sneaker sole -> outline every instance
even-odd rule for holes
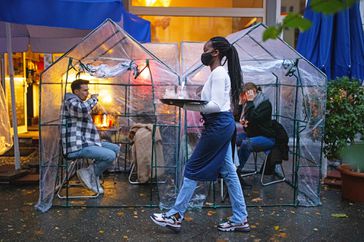
[[[226,228],[222,228],[218,227],[218,230],[224,232],[250,232],[250,227],[242,228],[236,227]]]
[[[98,191],[96,191],[91,187],[87,186],[87,184],[85,183],[81,177],[82,177],[82,174],[81,176],[77,170],[77,176],[83,186],[89,190],[97,194],[104,194]]]
[[[181,228],[182,227],[176,227],[168,224],[164,222],[161,222],[157,220],[151,215],[150,217],[153,222],[158,225],[162,227],[168,228],[169,229],[177,233],[180,232]]]

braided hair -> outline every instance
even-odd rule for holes
[[[231,91],[233,111],[234,115],[237,112],[239,103],[239,95],[241,90],[242,82],[242,72],[239,59],[238,53],[235,47],[229,43],[227,39],[223,37],[218,36],[210,39],[213,48],[219,50],[220,59],[221,61],[223,57],[227,57],[223,65],[224,65],[227,60],[228,64],[228,73],[230,77],[231,85]]]

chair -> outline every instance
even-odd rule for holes
[[[70,199],[93,198],[97,198],[100,194],[99,189],[97,186],[98,191],[96,194],[90,195],[86,195],[81,193],[74,195],[70,195],[69,192],[69,188],[72,187],[84,187],[80,181],[73,183],[70,182],[71,178],[75,175],[77,170],[83,167],[84,163],[89,164],[89,161],[86,159],[70,159],[65,156],[61,149],[61,164],[57,168],[61,170],[58,173],[56,181],[56,186],[57,194],[58,198],[63,199]],[[66,191],[67,192],[65,196],[61,194],[61,193],[64,187]]]
[[[266,170],[268,158],[269,158],[269,154],[271,153],[271,150],[267,150],[263,151],[257,151],[252,152],[254,157],[254,167],[255,167],[253,171],[243,174],[240,175],[240,177],[245,177],[257,174],[258,172],[257,166],[258,154],[261,152],[265,153],[264,154],[264,157],[263,168],[261,171],[261,177],[260,181],[263,186],[266,186],[282,182],[284,182],[286,179],[283,166],[282,167],[282,162],[278,163],[278,164],[281,168],[282,174],[283,176],[279,179],[268,182],[264,182],[264,178]]]

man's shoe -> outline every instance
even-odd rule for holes
[[[175,232],[180,232],[182,219],[178,213],[175,214],[171,216],[166,216],[166,213],[153,213],[150,217],[154,223],[155,223],[160,226],[168,228],[174,231]]]
[[[218,225],[218,230],[226,232],[235,232],[233,231],[240,232],[248,232],[250,231],[250,227],[247,220],[245,222],[241,223],[234,223],[229,220],[227,222],[223,222]]]
[[[86,188],[96,193],[100,193],[99,192],[96,185],[96,180],[93,166],[92,165],[87,168],[84,168],[77,170],[77,175],[79,179]]]
[[[97,176],[96,180],[98,187],[99,194],[104,194],[104,190],[100,182],[100,178],[98,177]]]

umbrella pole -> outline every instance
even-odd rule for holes
[[[14,136],[14,148],[15,166],[15,170],[20,170],[21,166],[20,165],[20,157],[19,150],[18,131],[17,121],[16,110],[15,94],[14,79],[14,73],[13,60],[12,53],[11,32],[11,28],[10,23],[6,23],[6,37],[7,47],[9,66],[10,87],[11,91],[12,113],[12,120]]]

